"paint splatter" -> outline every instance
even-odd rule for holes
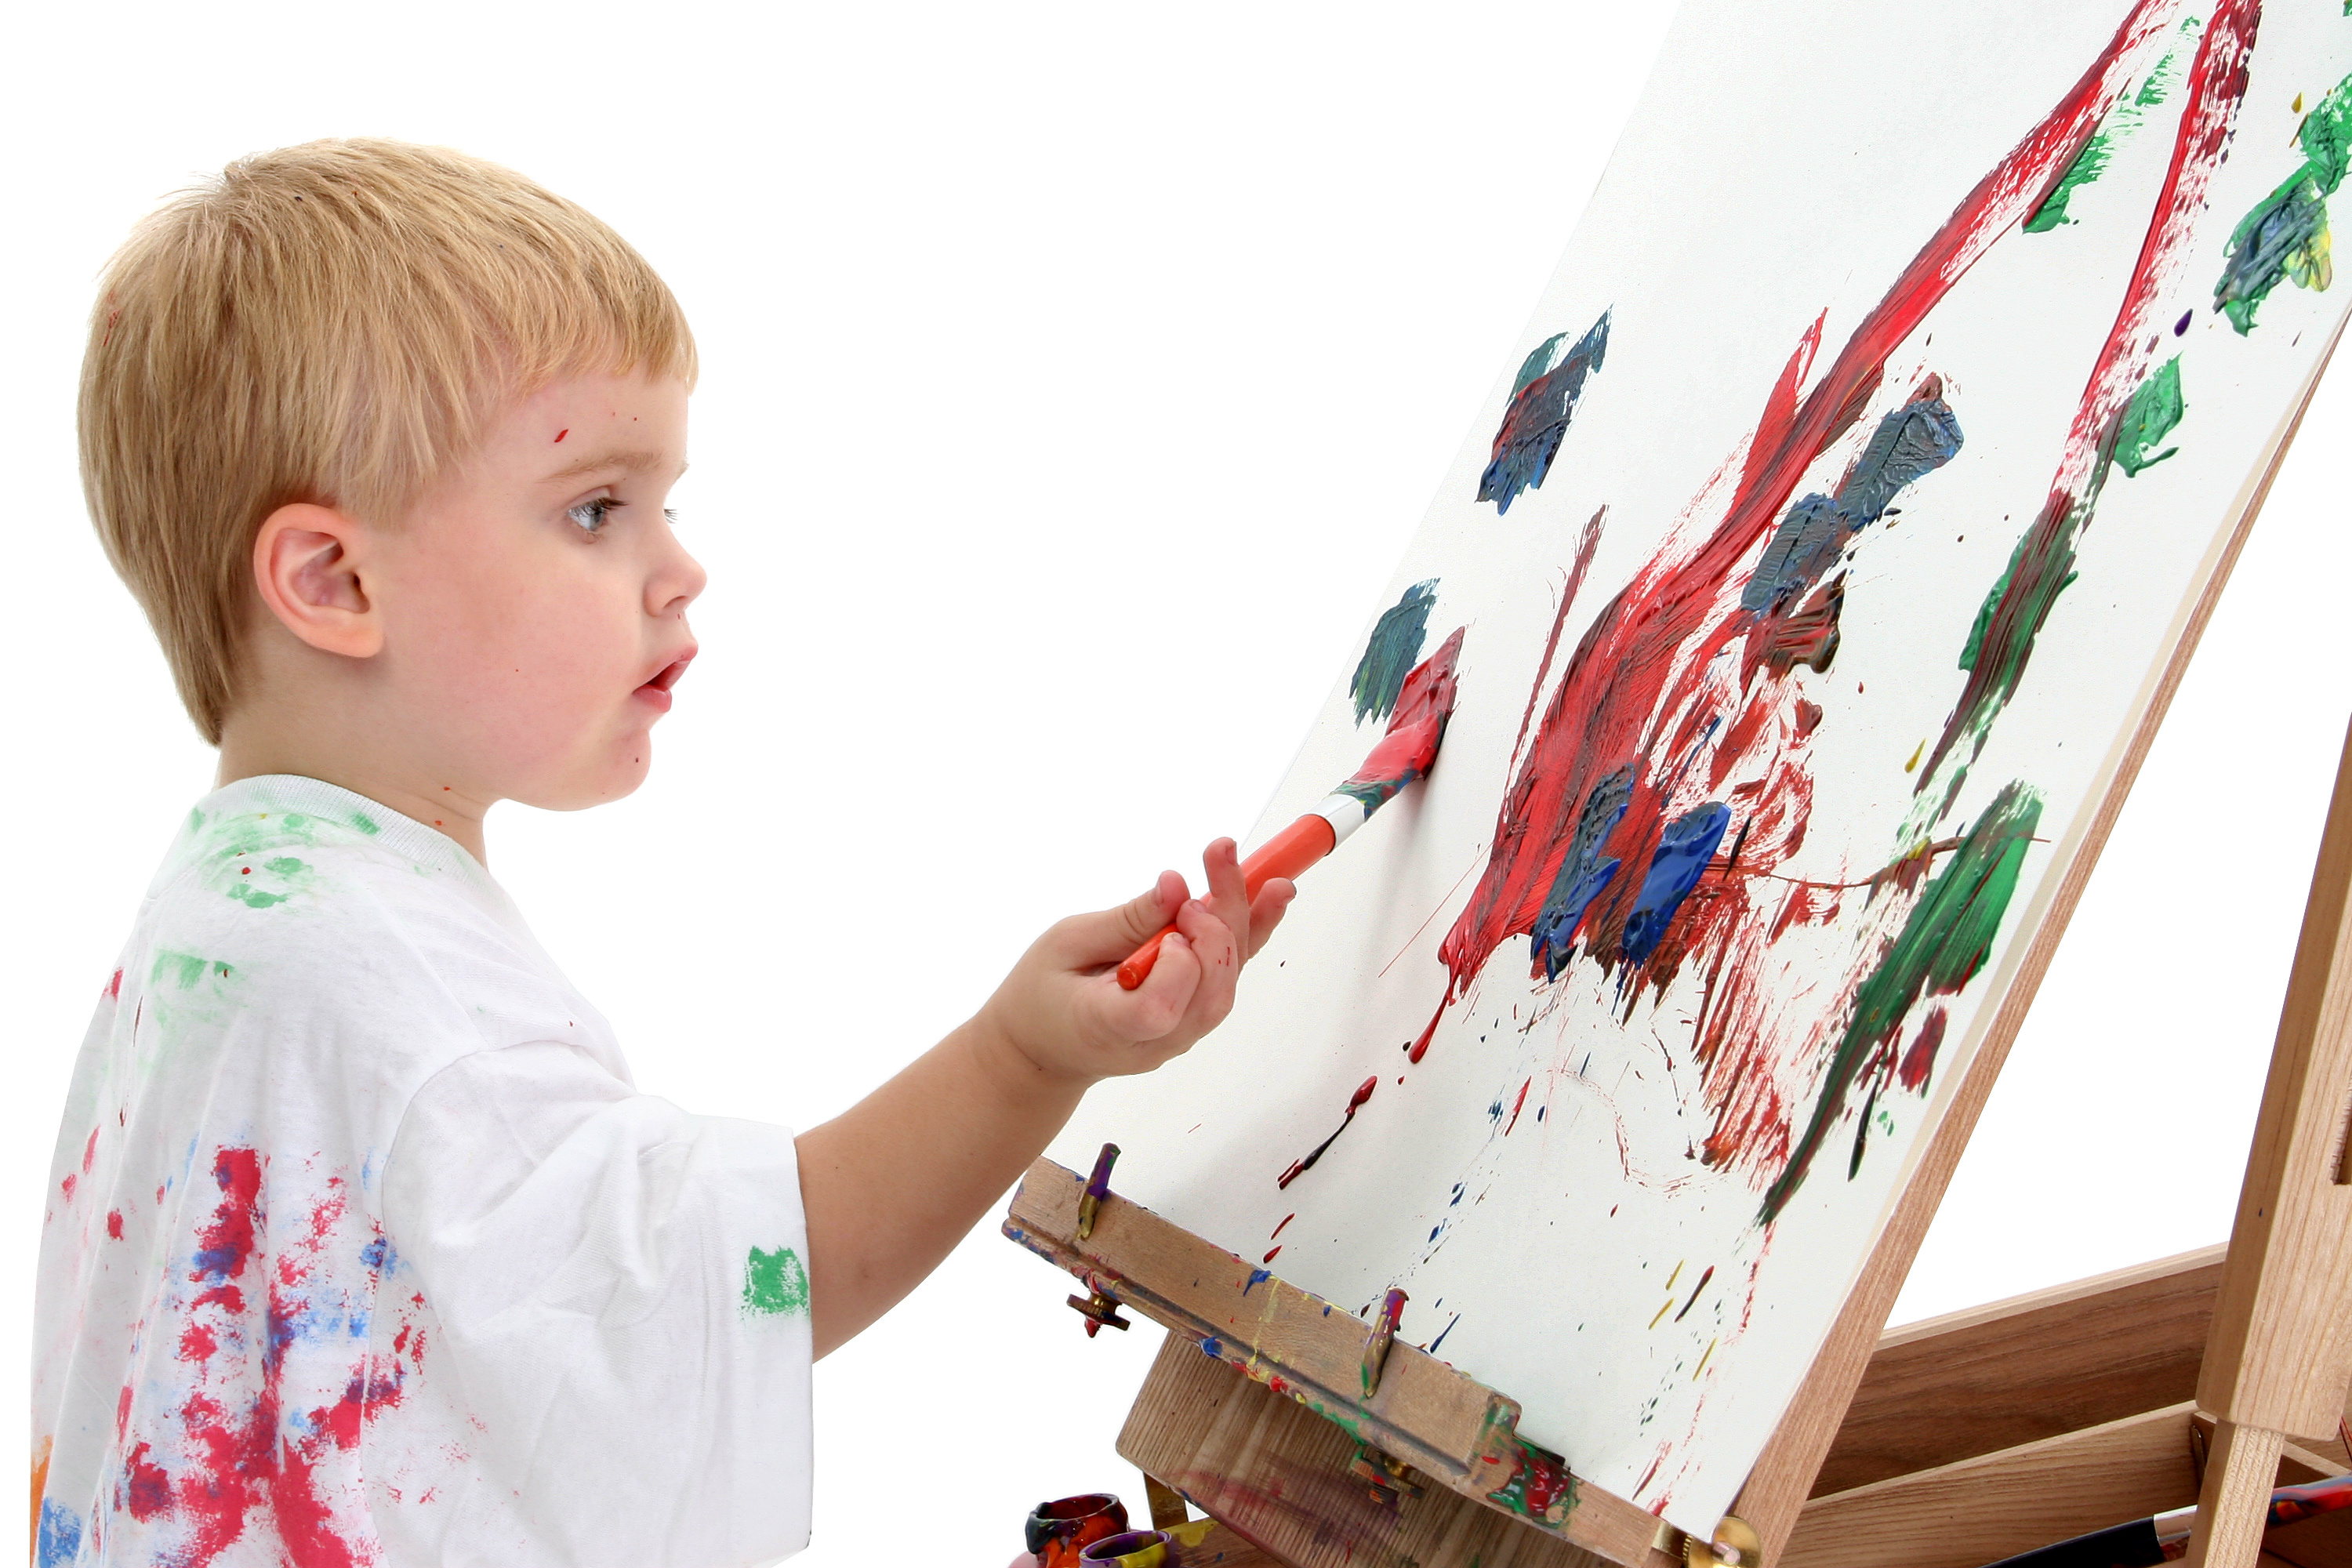
[[[1860,988],[1839,1042],[1831,1055],[1811,1118],[1766,1196],[1759,1217],[1768,1222],[1778,1215],[1804,1180],[1814,1154],[1843,1110],[1853,1088],[1868,1077],[1882,1081],[1895,1068],[1890,1047],[1909,1010],[1922,995],[1960,992],[1987,962],[2021,872],[2027,849],[2040,823],[2041,801],[2035,791],[2014,782],[2000,790],[1957,849],[1950,862],[1935,877]],[[1868,1131],[1867,1106],[1861,1131]]]
[[[1408,673],[1419,658],[1428,617],[1435,602],[1439,580],[1433,578],[1410,585],[1396,605],[1382,612],[1369,636],[1365,649],[1351,677],[1350,692],[1358,725],[1371,718],[1387,718],[1394,710]]]
[[[2326,290],[2332,281],[2331,239],[2326,201],[2341,186],[2352,152],[2352,77],[2348,77],[2322,98],[2302,122],[2296,138],[2305,155],[2304,163],[2247,214],[2231,235],[2214,291],[2215,305],[2241,335],[2252,331],[2258,308],[2283,279],[2306,289]]]
[[[1516,376],[1502,421],[1494,438],[1489,463],[1482,474],[1475,500],[1496,502],[1499,515],[1507,512],[1513,500],[1527,489],[1542,486],[1563,442],[1587,380],[1604,363],[1611,317],[1606,310],[1571,346],[1565,331],[1549,338],[1528,355]]]
[[[1796,679],[1800,662],[1768,657],[1788,642],[1787,620],[1811,611],[1833,628],[1837,602],[1820,578],[1835,559],[1822,512],[1880,517],[1895,491],[1921,480],[1958,447],[1958,427],[1938,382],[1924,376],[1873,427],[1824,508],[1789,508],[1807,471],[1871,412],[1893,355],[1992,244],[2027,216],[2091,136],[2128,58],[2169,23],[2159,5],[2139,5],[2071,90],[1960,203],[1817,375],[1822,322],[1805,331],[1767,396],[1751,437],[1684,512],[1686,523],[1594,617],[1555,683],[1499,806],[1486,868],[1439,949],[1448,984],[1412,1054],[1418,1060],[1441,1021],[1510,936],[1528,933],[1534,973],[1556,980],[1580,952],[1608,973],[1622,963],[1637,972],[1620,982],[1634,999],[1703,953],[1708,965],[1694,1029],[1704,1098],[1717,1119],[1703,1158],[1743,1161],[1765,1179],[1788,1157],[1792,1129],[1783,1066],[1830,1047],[1829,1038],[1785,1038],[1789,1025],[1769,1004],[1766,951],[1794,922],[1835,919],[1842,888],[1793,882],[1779,870],[1803,844],[1813,800],[1807,749],[1823,717]],[[2223,0],[2191,70],[2173,174],[2075,429],[2107,437],[2147,363],[2117,346],[2169,278],[2229,125],[2251,22],[2242,0]],[[1637,963],[1625,952],[1624,933],[1669,826],[1712,803],[1739,818],[1730,854],[1704,864],[1674,918],[1639,937],[1649,956]],[[1857,886],[1874,898],[1914,900],[1934,858],[1959,847],[1924,835]],[[2008,646],[1989,626],[1980,667]],[[2089,472],[2077,456],[2061,471],[2062,487]],[[1861,963],[1845,983],[1856,994],[1870,978]],[[1719,521],[1701,525],[1699,509],[1719,507]]]
[[[1300,1175],[1313,1167],[1351,1123],[1358,1111],[1371,1097],[1378,1085],[1378,1076],[1364,1079],[1348,1101],[1340,1126],[1301,1159],[1294,1162],[1277,1179],[1277,1188],[1286,1189]]]
[[[809,1282],[803,1265],[794,1250],[787,1247],[770,1251],[755,1247],[749,1249],[741,1294],[742,1308],[748,1315],[791,1316],[806,1314],[809,1310]]]
[[[1620,948],[1629,972],[1649,960],[1684,901],[1710,864],[1732,817],[1728,806],[1711,801],[1678,817],[1664,829],[1647,874],[1625,922]]]

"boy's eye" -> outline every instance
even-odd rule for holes
[[[609,498],[596,498],[568,509],[565,515],[586,533],[593,536],[599,532],[607,520],[609,512],[620,504]]]

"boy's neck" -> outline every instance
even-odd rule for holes
[[[319,747],[268,733],[260,725],[231,723],[223,727],[215,788],[247,778],[278,773],[307,777],[342,788],[441,832],[487,867],[483,821],[488,803],[475,801],[453,786],[422,787],[401,780],[400,771],[373,758],[334,754],[338,749]]]

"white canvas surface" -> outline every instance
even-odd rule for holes
[[[1438,581],[1423,653],[1464,626],[1459,700],[1438,766],[1312,873],[1226,1027],[1157,1075],[1097,1089],[1053,1153],[1082,1170],[1106,1138],[1122,1145],[1116,1190],[1302,1288],[1366,1314],[1391,1285],[1409,1291],[1402,1335],[1522,1402],[1521,1435],[1559,1453],[1580,1478],[1702,1532],[1725,1511],[1811,1359],[2049,905],[2246,494],[2338,330],[2352,287],[2277,283],[2242,333],[2213,305],[2239,222],[2305,163],[2297,128],[2352,71],[2352,26],[2336,0],[2273,0],[2263,6],[2220,160],[2130,338],[2135,388],[2177,356],[2183,412],[2137,473],[2109,467],[2012,696],[1938,762],[1933,755],[1969,679],[1958,663],[1983,605],[2054,489],[2090,494],[2076,421],[2164,195],[2200,54],[2244,31],[2245,9],[1989,0],[1930,9],[1693,0],[1522,342],[1525,352],[1609,320],[1605,358],[1588,374],[1549,471],[1500,510],[1476,499],[1519,363],[1505,370],[1368,627],[1414,583]],[[1853,423],[1807,461],[1773,522],[1811,493],[1834,493],[1885,418],[1938,393],[1962,438],[1801,585],[1805,600],[1835,579],[1844,595],[1828,668],[1739,668],[1740,640],[1616,758],[1663,791],[1664,821],[1721,805],[1728,825],[1656,951],[1668,953],[1724,888],[1748,889],[1744,912],[1690,945],[1672,975],[1595,960],[1611,934],[1589,928],[1555,979],[1534,969],[1524,921],[1463,980],[1416,1062],[1408,1052],[1450,993],[1439,949],[1491,875],[1499,816],[1517,779],[1574,749],[1541,746],[1546,709],[1589,628],[1716,532],[1731,507],[1776,380],[1799,355],[1798,396],[1819,384],[1921,247],[2080,82],[2129,20],[2133,37],[2096,90],[2106,165],[2068,195],[2064,224],[2026,231],[2047,179],[2023,193],[1919,323],[1891,347]],[[2021,786],[2040,806],[1994,938],[1955,990],[1919,987],[1850,1085],[1829,1071],[1858,1002],[1969,837]],[[1349,698],[1358,645],[1255,836],[1288,823],[1356,768],[1381,731]],[[1464,174],[1463,243],[1545,195],[1542,149],[1522,147]],[[2260,794],[2233,759],[2217,759],[2213,820],[2181,826],[2183,856],[2228,855],[2226,825]],[[1725,625],[1775,535],[1768,527],[1717,584],[1713,625]],[[1827,1135],[1774,1216],[1763,1210],[1826,1092]],[[1604,839],[1622,865],[1591,916],[1642,887],[1654,844]],[[1545,658],[1580,540],[1604,508],[1590,567]],[[1369,1079],[1374,1090],[1312,1167],[1279,1186]],[[2176,941],[2196,895],[2185,869],[2181,909],[2150,911],[2150,942]],[[1570,854],[1576,804],[1521,829]],[[1920,1082],[1901,1070],[1937,1008],[1944,1034]]]

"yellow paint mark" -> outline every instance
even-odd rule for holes
[[[1661,1308],[1650,1323],[1649,1328],[1654,1329],[1673,1305],[1673,1299],[1670,1295],[1666,1301]]]
[[[2298,92],[2293,102],[2292,112],[2302,114],[2304,108],[2304,96]]]
[[[1686,1264],[1685,1260],[1679,1260],[1675,1269],[1663,1288],[1671,1293],[1674,1289],[1681,1269]]]
[[[1915,772],[1924,753],[1925,742],[1923,738],[1905,765],[1905,772],[1907,773]]]
[[[1707,1362],[1719,1341],[1712,1338],[1709,1344],[1694,1373],[1693,1381],[1696,1382],[1704,1370]]]

